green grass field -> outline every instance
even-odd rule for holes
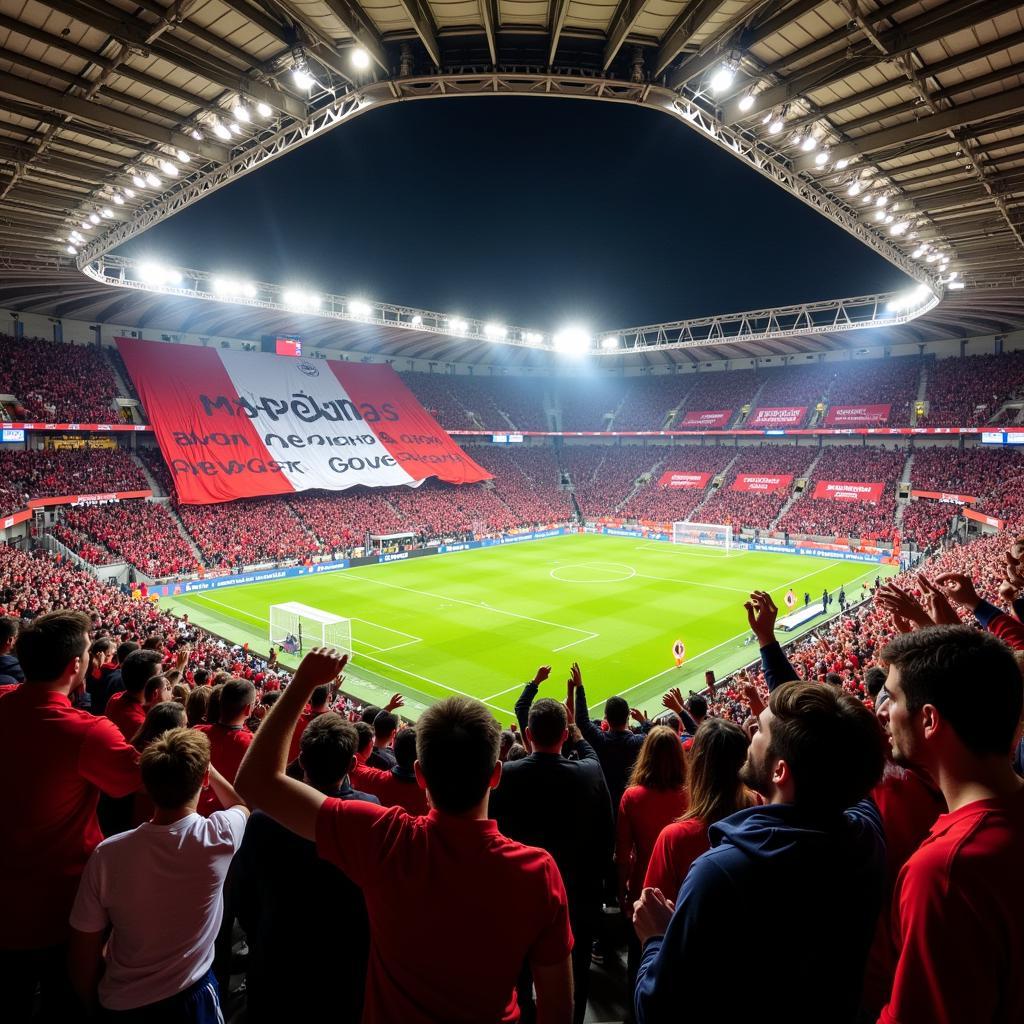
[[[768,589],[782,608],[785,591],[791,585],[801,603],[805,589],[817,601],[825,587],[834,593],[843,584],[852,597],[862,581],[890,573],[889,567],[789,555],[736,551],[727,556],[718,550],[607,536],[576,535],[354,569],[316,576],[244,586],[164,601],[222,636],[266,651],[269,605],[294,600],[353,620],[354,659],[346,678],[347,690],[378,703],[384,691],[403,691],[411,718],[433,701],[455,692],[483,699],[503,722],[512,720],[512,708],[522,686],[542,663],[555,667],[545,692],[558,695],[572,661],[579,661],[590,702],[596,708],[615,692],[653,713],[667,687],[701,688],[706,668],[720,675],[756,658],[742,605],[751,587]],[[687,664],[676,670],[670,647],[678,637],[687,645]]]

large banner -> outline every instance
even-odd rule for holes
[[[824,422],[825,426],[863,426],[884,424],[889,415],[891,406],[887,404],[877,404],[875,405],[845,406],[833,406],[828,409]]]
[[[686,413],[682,421],[678,426],[691,428],[714,429],[721,429],[727,427],[732,416],[732,410],[716,410],[714,411],[690,411]]]
[[[687,473],[667,471],[659,478],[658,485],[662,487],[676,489],[704,489],[713,475],[710,473]]]
[[[491,475],[473,461],[426,412],[390,366],[381,364],[355,364],[116,338],[118,347],[149,417],[182,503],[205,504],[255,496],[285,494],[315,488],[340,491],[356,485],[377,486],[416,485],[431,476],[457,485],[489,479]]]
[[[751,427],[800,427],[806,417],[807,407],[765,407],[756,409],[752,417],[745,426]]]
[[[731,486],[731,490],[740,492],[779,493],[786,491],[790,486],[793,480],[793,474],[787,475],[738,475]]]
[[[979,498],[974,496],[943,492],[938,492],[912,489],[910,493],[911,497],[915,499],[928,499],[935,500],[946,503],[963,504],[970,504],[979,502]]]
[[[818,481],[812,494],[812,498],[848,501],[860,501],[877,502],[882,496],[884,489],[884,483],[873,483],[834,481]]]

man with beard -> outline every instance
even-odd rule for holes
[[[1024,703],[1021,673],[1011,651],[998,639],[967,626],[932,626],[895,638],[881,653],[889,667],[885,688],[893,757],[898,763],[915,766],[928,774],[940,788],[949,807],[899,874],[892,907],[899,955],[891,996],[879,1019],[880,1024],[948,1024],[962,1021],[1007,1023],[1024,1019],[1024,980],[1018,967],[1024,957],[1024,889],[1018,877],[1024,850],[1024,783],[1012,769],[1010,754]],[[951,597],[959,603],[970,582],[956,575],[938,578]],[[964,686],[981,684],[977,700],[965,699]]]
[[[694,863],[675,900],[655,889],[645,889],[636,906],[634,924],[644,947],[635,996],[637,1024],[678,1019],[680,1006],[694,1021],[721,1016],[721,993],[707,981],[719,972],[721,949],[734,948],[739,937],[749,929],[763,931],[769,956],[781,958],[785,984],[760,987],[755,1011],[759,1024],[855,1020],[859,1005],[865,961],[881,903],[885,868],[884,843],[878,809],[866,797],[881,776],[884,759],[883,737],[872,714],[850,695],[814,683],[794,681],[776,687],[760,717],[740,779],[765,797],[767,804],[735,813],[710,828],[711,849]]]

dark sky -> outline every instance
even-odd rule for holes
[[[120,253],[289,285],[295,285],[548,330],[573,319],[599,330],[794,302],[866,294],[901,287],[908,279],[873,252],[690,129],[655,111],[574,100],[508,98],[407,102],[369,113],[232,184],[121,248]]]

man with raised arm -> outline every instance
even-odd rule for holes
[[[572,1015],[571,937],[565,890],[555,862],[548,853],[506,839],[488,817],[488,795],[501,779],[500,728],[481,702],[456,696],[431,706],[418,721],[416,775],[433,808],[426,817],[412,817],[402,809],[334,799],[286,775],[288,743],[297,720],[315,686],[336,677],[347,659],[328,649],[315,649],[305,656],[293,680],[262,723],[242,763],[235,785],[250,803],[301,836],[316,841],[319,855],[336,865],[363,890],[372,932],[363,1024],[434,1024],[496,1024],[520,1019],[514,985],[524,962],[530,964],[537,996],[537,1020],[544,1024],[568,1024]]]

